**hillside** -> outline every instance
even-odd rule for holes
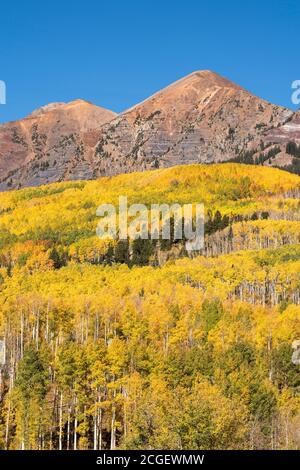
[[[202,202],[205,206],[206,214],[219,212],[232,220],[249,219],[267,212],[269,218],[278,219],[282,218],[299,219],[298,204],[300,185],[300,177],[275,169],[234,164],[221,164],[217,165],[192,165],[119,176],[112,178],[102,178],[96,181],[62,183],[26,189],[15,192],[1,193],[0,198],[0,222],[1,244],[7,248],[17,242],[39,241],[59,244],[66,251],[83,242],[87,244],[90,239],[91,248],[96,236],[96,228],[99,220],[96,215],[96,208],[103,202],[118,205],[118,195],[127,195],[129,204],[140,202],[149,206],[152,203],[176,203]],[[97,241],[97,246],[103,242]]]
[[[299,433],[300,411],[299,389],[300,381],[298,340],[300,340],[300,222],[299,209],[300,177],[277,169],[228,163],[213,165],[191,165],[102,178],[95,181],[66,182],[0,193],[0,341],[5,341],[5,361],[0,373],[0,449],[300,449]],[[96,237],[96,208],[103,202],[118,203],[118,195],[127,195],[129,203],[204,202],[206,217],[205,249],[189,257],[179,240],[171,239],[169,243],[102,241]]]

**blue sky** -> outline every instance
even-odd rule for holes
[[[21,118],[33,109],[53,101],[69,101],[80,97],[119,112],[144,99],[159,89],[195,70],[210,69],[236,82],[255,94],[275,103],[295,109],[291,102],[291,82],[300,78],[299,43],[300,19],[300,0],[225,1],[177,0],[120,0],[50,1],[19,1],[1,3],[0,44],[0,80],[5,80],[7,87],[7,105],[0,105],[0,122]]]

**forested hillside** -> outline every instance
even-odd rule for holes
[[[297,362],[296,340],[300,340],[300,177],[277,169],[235,164],[221,164],[212,166],[193,165],[100,179],[96,181],[61,183],[0,194],[0,340],[5,341],[5,363],[1,368],[0,402],[0,449],[299,449],[300,401],[300,366]],[[164,242],[140,241],[102,241],[96,237],[96,209],[102,203],[118,203],[119,194],[127,196],[129,203],[179,203],[204,202],[206,218],[204,250],[188,256],[183,243],[174,239]]]

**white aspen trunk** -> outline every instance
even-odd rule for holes
[[[99,450],[102,450],[102,410],[100,407],[99,414]]]
[[[76,450],[77,450],[77,426],[78,422],[77,417],[76,397],[75,396],[74,407],[74,411],[75,415],[74,420],[74,436],[73,449]]]
[[[48,344],[49,332],[49,305],[48,303],[47,309],[46,320],[46,324],[45,339]]]
[[[116,444],[115,424],[116,419],[116,415],[115,400],[116,392],[114,389],[113,396],[112,409],[111,428],[111,441],[110,450],[115,450]]]
[[[5,444],[6,450],[8,449],[9,437],[10,416],[11,412],[11,393],[13,386],[13,370],[11,370],[8,395],[9,396],[8,407],[6,423],[5,438]]]
[[[126,397],[127,395],[125,389],[123,389],[124,405],[123,412],[124,416],[123,420],[124,426],[124,438],[126,441],[127,433],[127,414]]]
[[[24,321],[23,312],[21,312],[21,327],[20,350],[20,355],[21,359],[23,358],[24,348]]]
[[[39,347],[39,313],[37,314],[36,329],[36,348],[38,351]]]
[[[115,450],[116,441],[115,438],[115,407],[113,404],[112,411],[111,428],[111,441],[110,450]]]
[[[70,415],[71,411],[69,406],[68,410],[68,414],[67,431],[67,450],[69,450],[70,440]]]
[[[94,422],[93,443],[94,443],[93,446],[94,450],[97,450],[97,444],[98,440],[97,431],[97,413],[95,412],[94,418]]]
[[[63,409],[63,394],[61,391],[60,398],[59,416],[59,450],[62,450],[62,427]]]
[[[5,440],[5,446],[6,450],[8,450],[9,434],[10,415],[11,409],[11,401],[9,397],[8,407],[6,423]]]

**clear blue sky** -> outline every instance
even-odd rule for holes
[[[124,110],[172,82],[195,70],[210,69],[238,83],[250,91],[275,103],[293,108],[291,101],[291,82],[300,78],[299,42],[300,32],[300,0],[228,0],[224,1],[200,0],[122,0],[49,1],[19,1],[1,3],[0,45],[0,80],[5,80],[7,87],[7,105],[0,105],[0,122],[19,118],[29,113],[33,109],[53,101],[68,101],[78,98],[83,98],[116,111]]]

